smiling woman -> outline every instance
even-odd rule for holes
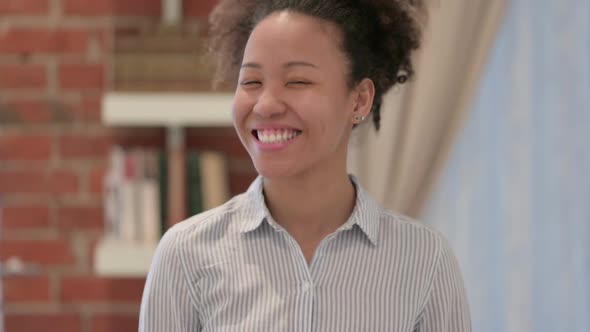
[[[233,112],[234,125],[243,144],[248,151],[259,173],[270,181],[280,178],[299,178],[303,175],[327,173],[337,171],[346,176],[346,171],[341,169],[348,145],[348,135],[353,124],[351,120],[355,115],[366,116],[370,110],[374,94],[374,86],[371,80],[365,79],[351,90],[347,83],[347,61],[339,46],[340,37],[336,26],[313,17],[290,11],[283,11],[270,14],[254,28],[246,45],[234,99]],[[286,132],[298,133],[290,140],[276,140],[275,132]],[[260,137],[269,137],[270,141],[261,141]]]
[[[169,229],[158,247],[145,288],[140,323],[143,331],[470,331],[470,320],[460,273],[446,241],[436,232],[408,218],[383,209],[346,170],[348,140],[354,127],[371,114],[375,126],[379,128],[381,98],[387,90],[413,73],[409,55],[419,44],[419,29],[413,14],[421,6],[400,1],[271,1],[228,1],[221,1],[212,18],[212,50],[218,55],[220,80],[231,80],[236,85],[232,111],[233,125],[260,175],[247,191],[218,208],[193,217]]]

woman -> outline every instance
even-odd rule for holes
[[[259,174],[247,192],[235,197],[222,206],[193,217],[171,228],[161,240],[146,283],[140,317],[140,331],[447,331],[470,331],[470,320],[460,273],[449,247],[439,234],[416,222],[383,209],[364,191],[355,178],[346,173],[347,146],[352,129],[370,115],[378,129],[381,99],[384,93],[402,79],[397,73],[412,73],[410,53],[419,46],[419,31],[408,6],[398,1],[323,0],[319,1],[251,1],[227,0],[221,2],[213,13],[211,35],[223,77],[237,81],[233,109],[233,123]]]

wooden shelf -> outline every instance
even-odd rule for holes
[[[228,93],[135,93],[110,92],[104,95],[103,100],[102,121],[105,125],[114,126],[168,127],[232,127],[231,110],[233,95]]]
[[[94,270],[96,274],[100,276],[117,277],[135,277],[139,278],[147,276],[156,247],[156,245],[151,245],[125,242],[120,240],[109,238],[104,238],[98,243],[94,253]]]
[[[176,169],[179,162],[182,168],[184,161],[173,157],[184,148],[184,127],[232,127],[231,110],[233,95],[225,93],[135,93],[109,92],[103,96],[102,123],[108,126],[144,127],[167,127],[167,148],[169,155],[169,170]],[[94,253],[94,269],[96,274],[101,276],[122,277],[146,277],[157,245],[147,245],[127,242],[120,240],[104,237],[97,246]],[[169,176],[170,185],[174,182],[176,186],[168,191],[185,192],[185,180],[182,174],[175,172],[174,176]]]

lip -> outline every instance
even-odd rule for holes
[[[258,124],[251,126],[250,131],[255,130],[265,130],[263,129],[271,130],[269,129],[276,130],[297,130],[301,131],[299,128],[284,124],[278,123],[260,123],[262,124]]]

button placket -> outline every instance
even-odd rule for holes
[[[303,252],[293,237],[284,229],[280,229],[280,231],[287,243],[296,266],[297,276],[298,281],[296,286],[300,293],[299,300],[297,304],[299,308],[296,312],[301,312],[304,316],[297,319],[298,323],[303,325],[301,330],[311,332],[312,330],[315,295],[313,291],[313,280],[311,272],[304,255]]]
[[[317,301],[318,291],[317,287],[320,287],[322,277],[324,277],[324,268],[325,264],[322,264],[326,255],[326,251],[328,251],[333,240],[337,237],[340,232],[336,231],[325,238],[321,241],[317,248],[313,258],[309,267],[310,272],[313,282],[310,286],[309,293],[313,295],[314,306],[310,310],[312,318],[310,328],[311,331],[317,331],[318,326],[317,313]]]

